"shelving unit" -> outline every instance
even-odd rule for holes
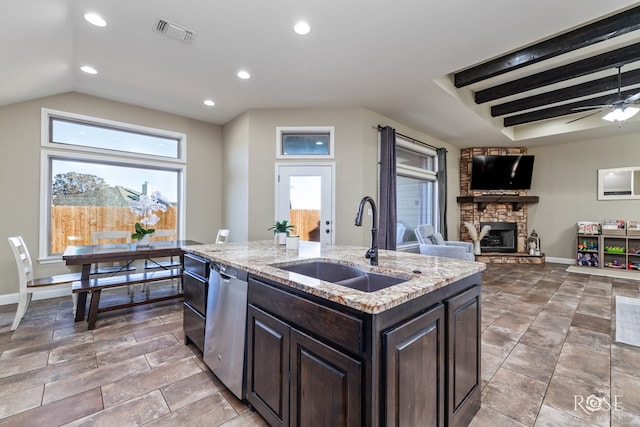
[[[583,234],[578,234],[577,241],[577,263],[579,266],[599,268],[601,259],[600,250],[601,246],[600,241],[601,235]]]
[[[640,270],[640,236],[627,236],[627,266],[629,270]]]
[[[607,230],[603,230],[603,234],[598,235],[577,233],[576,257],[578,266],[582,267],[601,268],[636,271],[640,272],[640,233],[631,231],[624,235],[624,230],[615,230],[615,234],[608,234]]]
[[[627,265],[627,240],[626,236],[610,236],[603,234],[602,236],[603,244],[602,242],[603,253],[602,260],[603,258],[602,266],[605,268],[626,269]]]

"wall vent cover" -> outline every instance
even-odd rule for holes
[[[190,44],[195,36],[196,32],[187,28],[165,19],[159,18],[154,27],[154,30],[161,34],[186,44]]]

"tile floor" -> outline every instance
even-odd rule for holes
[[[9,331],[16,305],[0,306],[0,426],[73,426],[154,425],[265,426],[264,421],[226,390],[208,370],[195,347],[183,345],[181,303],[175,301],[101,314],[95,331],[86,331],[86,324],[74,324],[71,314],[71,297],[34,301],[17,331]],[[471,426],[640,426],[640,348],[614,342],[615,330],[614,295],[640,297],[640,282],[564,272],[567,266],[548,263],[544,266],[490,265],[484,274],[483,305],[482,406]]]

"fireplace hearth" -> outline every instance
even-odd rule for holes
[[[517,250],[517,224],[510,222],[481,222],[481,228],[486,225],[492,226],[488,235],[483,238],[480,243],[481,247],[481,252],[486,253],[494,252],[497,253],[515,253]]]

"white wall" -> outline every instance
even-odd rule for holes
[[[245,112],[223,126],[223,152],[222,179],[224,183],[224,188],[221,203],[223,219],[223,227],[230,230],[229,241],[248,241],[249,204],[249,114]]]
[[[640,200],[598,201],[597,196],[597,169],[631,166],[640,166],[640,134],[635,134],[586,140],[575,142],[529,148],[528,153],[535,155],[532,187],[528,194],[540,196],[540,203],[528,205],[529,232],[535,229],[541,239],[542,251],[549,257],[568,259],[575,259],[576,232],[577,222],[582,220],[600,221],[608,219],[640,220]]]
[[[276,126],[334,126],[335,130],[336,200],[336,217],[334,222],[335,244],[368,246],[370,233],[367,221],[363,227],[355,227],[353,222],[359,201],[366,194],[378,199],[378,125],[390,125],[403,134],[438,147],[443,146],[448,149],[449,187],[449,204],[448,215],[450,238],[457,238],[459,234],[459,216],[456,199],[459,186],[459,150],[376,113],[362,108],[346,108],[342,109],[285,109],[251,110],[224,126],[225,161],[245,167],[244,159],[235,157],[248,156],[248,183],[245,194],[241,186],[226,187],[224,198],[226,207],[223,222],[241,228],[243,222],[246,227],[248,240],[260,240],[272,238],[272,234],[267,229],[275,220],[275,186],[274,177],[276,157]],[[227,135],[236,135],[233,142]],[[231,236],[239,234],[232,229]],[[230,202],[233,197],[240,200]],[[232,147],[236,142],[240,147]],[[246,205],[249,213],[244,211]]]
[[[35,276],[41,276],[64,273],[68,271],[63,262],[43,265],[35,260],[39,251],[38,245],[40,188],[40,129],[41,111],[43,107],[145,126],[170,130],[187,134],[186,215],[186,238],[207,242],[212,242],[221,223],[220,201],[222,192],[220,173],[222,161],[221,127],[156,111],[75,93],[68,93],[11,105],[0,108],[0,148],[4,156],[0,170],[0,180],[3,190],[2,217],[0,224],[0,234],[4,243],[0,242],[0,296],[14,294],[18,291],[18,280],[15,261],[6,240],[7,236],[22,235],[34,260]]]

